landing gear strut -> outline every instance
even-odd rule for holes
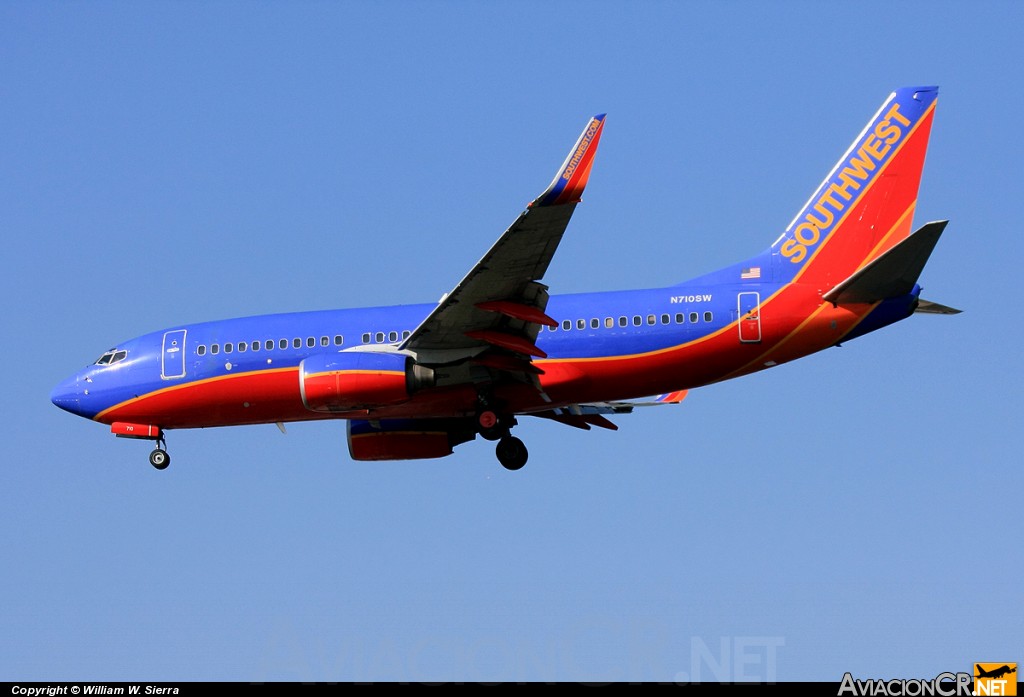
[[[500,439],[496,448],[496,456],[502,466],[511,471],[515,471],[521,469],[526,463],[528,459],[528,450],[522,441],[515,436],[507,435]]]
[[[149,456],[149,462],[156,470],[164,470],[170,465],[170,457],[166,450],[166,443],[162,438],[157,441],[157,448],[152,451]]]

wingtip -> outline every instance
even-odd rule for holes
[[[548,206],[579,202],[589,179],[590,172],[607,114],[598,114],[590,119],[551,183],[542,195],[535,200],[531,206]]]
[[[673,404],[682,402],[688,394],[688,390],[682,390],[659,396],[659,397],[656,401],[663,403],[671,403]]]

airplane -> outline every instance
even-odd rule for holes
[[[981,668],[979,664],[976,664],[976,678],[988,678],[999,679],[1008,674],[1016,672],[1016,665],[1012,666],[1005,664],[998,668],[988,671]]]
[[[778,238],[761,253],[698,278],[664,288],[552,296],[542,280],[588,182],[606,116],[591,118],[552,181],[457,284],[436,303],[267,315],[175,326],[120,343],[54,388],[50,400],[61,409],[109,426],[115,436],[155,441],[149,460],[157,470],[169,466],[165,435],[170,430],[257,424],[275,424],[320,419],[346,419],[349,455],[359,461],[440,458],[477,436],[496,443],[496,459],[510,471],[524,467],[529,451],[511,431],[527,415],[579,428],[618,428],[608,417],[644,406],[679,403],[691,389],[770,368],[845,342],[918,313],[956,314],[959,310],[922,299],[917,281],[948,221],[931,222],[910,233],[938,92],[937,86],[903,87],[892,92]]]

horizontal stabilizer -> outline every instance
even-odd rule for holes
[[[962,311],[958,309],[950,307],[937,303],[921,299],[919,302],[914,312],[935,314],[950,315],[960,314]]]
[[[822,297],[833,304],[871,303],[910,294],[948,221],[929,222],[902,241],[837,285]]]

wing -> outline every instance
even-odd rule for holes
[[[425,364],[447,364],[478,356],[480,365],[492,370],[525,374],[538,372],[529,361],[545,355],[535,344],[540,325],[554,326],[555,322],[545,314],[548,299],[547,288],[541,281],[586,185],[606,116],[602,114],[591,119],[550,185],[515,221],[480,260],[398,348],[416,354],[418,362]]]
[[[687,389],[646,398],[639,401],[627,401],[584,403],[529,414],[533,416],[551,419],[561,423],[585,430],[590,430],[592,426],[613,430],[618,430],[617,426],[604,416],[611,414],[629,414],[637,407],[645,407],[681,403],[687,395]]]

